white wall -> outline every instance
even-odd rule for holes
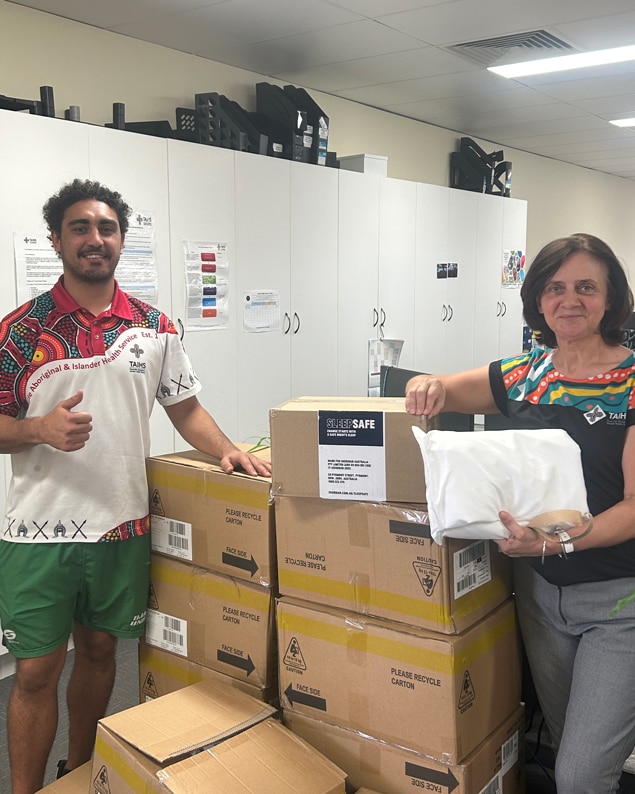
[[[39,99],[39,85],[53,85],[58,117],[70,105],[80,105],[82,120],[101,125],[111,120],[113,102],[124,102],[128,121],[167,119],[174,127],[176,106],[192,107],[195,93],[210,91],[222,92],[249,110],[255,109],[255,83],[266,77],[76,23],[0,0],[0,29],[3,35],[0,50],[0,93],[16,97]],[[531,258],[542,244],[555,237],[581,230],[604,238],[629,267],[635,278],[635,226],[631,219],[635,205],[635,182],[505,148],[505,157],[513,162],[512,195],[529,201],[527,251]],[[453,132],[308,90],[332,121],[329,148],[341,155],[363,153],[388,155],[388,176],[443,185],[448,185],[449,153],[455,149],[459,134],[470,135],[469,131]],[[489,151],[501,146],[479,141]]]

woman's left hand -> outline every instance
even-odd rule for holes
[[[541,557],[559,553],[561,549],[560,544],[557,540],[545,542],[539,535],[530,528],[522,526],[515,521],[511,514],[503,510],[499,514],[499,518],[510,533],[508,538],[495,540],[501,551],[509,557],[519,557],[536,556]]]

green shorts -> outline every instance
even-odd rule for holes
[[[133,638],[144,634],[149,587],[150,555],[150,533],[122,541],[91,543],[26,544],[0,541],[0,619],[3,635],[3,643],[15,657],[25,658],[42,656],[66,644],[76,621],[88,628],[106,632],[116,637]]]

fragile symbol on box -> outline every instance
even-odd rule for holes
[[[158,610],[159,607],[158,602],[153,584],[150,582],[149,588],[148,607],[152,609]]]
[[[464,675],[458,706],[460,710],[464,709],[475,700],[475,693],[469,671],[466,671]]]
[[[150,504],[151,512],[156,515],[165,516],[165,512],[162,503],[159,491],[156,488],[151,495]]]
[[[295,668],[295,669],[306,670],[307,668],[303,655],[296,637],[292,637],[291,641],[290,641],[285,654],[284,661],[285,665]]]
[[[427,596],[431,596],[441,573],[441,569],[439,566],[421,563],[417,561],[413,561],[413,566],[422,587]]]
[[[108,777],[108,771],[106,765],[102,765],[93,781],[93,787],[96,794],[110,794],[110,789]]]
[[[142,688],[143,694],[152,699],[159,697],[152,672],[149,671],[146,677]]]

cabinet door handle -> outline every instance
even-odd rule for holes
[[[289,333],[291,326],[291,320],[290,315],[286,312],[285,311],[284,315],[283,334],[285,335]]]
[[[502,302],[502,312],[501,316],[503,316],[504,317],[506,315],[507,307],[505,302]]]
[[[496,316],[498,319],[501,315],[502,307],[502,305],[500,301],[497,301],[497,307]]]
[[[443,303],[442,314],[442,322],[446,321],[448,314],[448,307],[444,304]]]
[[[298,333],[301,325],[299,316],[297,312],[294,312],[294,332],[293,330],[294,335]]]
[[[448,305],[449,313],[448,321],[451,321],[453,317],[453,309],[451,305]]]
[[[386,320],[386,314],[383,308],[384,307],[380,308],[380,317],[381,317],[380,322],[380,326],[382,329],[384,325]]]
[[[374,306],[373,311],[373,325],[372,323],[373,328],[377,327],[379,320],[379,315],[377,310]]]
[[[184,325],[180,318],[177,318],[177,323],[179,331],[179,339],[182,341],[184,337],[185,330]]]

